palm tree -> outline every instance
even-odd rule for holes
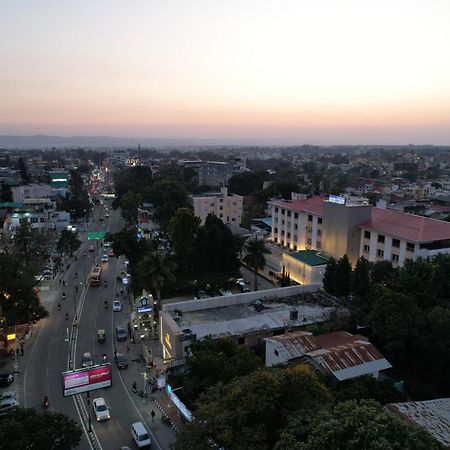
[[[138,271],[143,287],[155,293],[158,306],[160,305],[161,293],[161,289],[166,283],[175,281],[174,271],[176,270],[176,263],[164,252],[160,250],[156,250],[147,254],[138,266]]]
[[[264,240],[248,240],[245,245],[245,250],[246,254],[243,259],[243,262],[254,270],[254,290],[257,291],[257,278],[258,270],[263,269],[266,263],[265,255],[271,252],[266,248]]]

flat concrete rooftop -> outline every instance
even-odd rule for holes
[[[299,327],[304,325],[326,321],[335,307],[324,307],[317,304],[297,305],[270,302],[264,303],[264,308],[261,312],[256,311],[254,304],[240,304],[214,308],[184,311],[176,322],[181,330],[189,329],[199,339],[210,335],[215,338],[247,335],[256,333],[266,330],[274,330],[289,327]],[[290,319],[291,310],[298,310],[298,319]]]

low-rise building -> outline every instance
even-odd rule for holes
[[[365,375],[370,375],[378,379],[380,371],[393,367],[375,347],[364,336],[354,335],[344,331],[340,331],[319,335],[315,335],[301,330],[282,335],[266,338],[266,366],[271,367],[278,364],[285,364],[300,359],[309,363],[325,374],[331,375],[339,381],[355,378]]]
[[[321,255],[317,251],[311,250],[303,250],[292,253],[283,253],[283,265],[286,273],[290,279],[301,284],[321,283],[329,259]]]
[[[164,304],[159,315],[159,334],[165,362],[171,366],[184,364],[187,355],[192,341],[209,337],[214,339],[223,338],[233,339],[239,345],[255,346],[262,343],[263,338],[286,333],[291,330],[299,329],[309,324],[327,321],[336,310],[336,306],[329,304],[310,303],[298,301],[302,295],[314,295],[321,296],[318,292],[320,284],[272,289],[262,291],[174,303]]]
[[[385,408],[401,417],[410,423],[426,429],[444,448],[450,448],[450,398],[440,398],[432,400],[411,402],[392,403],[385,405]]]
[[[238,225],[241,223],[243,207],[243,197],[235,194],[231,195],[228,195],[228,188],[221,188],[221,192],[207,193],[190,197],[191,203],[193,207],[195,216],[200,218],[202,226],[204,225],[206,218],[209,214],[213,214],[225,223],[232,223]]]

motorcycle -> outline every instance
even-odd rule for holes
[[[137,393],[137,385],[135,381],[132,386],[132,391],[133,393]]]
[[[69,319],[69,315],[70,314],[66,313],[65,318],[67,321]]]
[[[109,308],[108,307],[108,302],[106,301],[105,300],[104,305],[105,309]]]
[[[49,401],[47,396],[46,395],[43,401],[42,406],[44,409],[48,409],[49,405]]]
[[[61,310],[61,304],[58,303],[57,307],[58,311]]]
[[[106,289],[107,285],[107,281],[104,281],[104,286]]]
[[[167,415],[163,414],[161,417],[162,424],[163,423],[167,425],[170,426],[172,425],[171,420]]]

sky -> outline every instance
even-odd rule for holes
[[[450,0],[95,0],[1,0],[0,8],[0,134],[108,135],[125,137],[251,139],[298,143],[399,144],[450,144]]]

